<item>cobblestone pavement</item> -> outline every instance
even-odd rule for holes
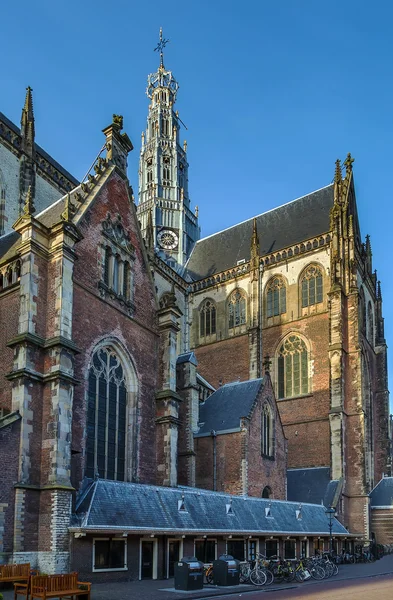
[[[393,598],[392,586],[393,577],[381,577],[393,575],[393,554],[373,563],[349,565],[341,565],[339,575],[329,580],[320,582],[312,580],[301,584],[295,583],[278,586],[271,586],[258,590],[253,586],[219,587],[207,586],[202,590],[194,592],[186,592],[174,591],[174,580],[150,580],[114,583],[92,584],[92,600],[178,600],[182,598],[195,600],[212,597],[233,598],[245,597],[251,600],[260,597],[267,593],[274,600],[303,598],[323,600],[326,596],[329,600],[343,598],[357,598],[361,600],[371,600],[376,596],[381,600],[385,598],[383,594],[389,588],[389,600]],[[9,586],[2,591],[5,600],[13,600],[13,590]],[[375,592],[378,583],[381,592]],[[373,582],[370,578],[376,578]],[[355,582],[350,580],[359,580]]]

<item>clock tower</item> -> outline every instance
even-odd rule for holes
[[[137,211],[143,236],[147,238],[147,228],[152,226],[154,247],[164,260],[175,266],[173,260],[182,266],[186,262],[195,243],[199,238],[198,211],[193,212],[190,207],[188,188],[187,141],[180,145],[180,134],[181,122],[178,112],[174,107],[179,86],[172,73],[164,67],[163,52],[168,40],[163,39],[161,28],[159,42],[156,49],[160,54],[160,65],[156,72],[149,75],[146,93],[150,100],[146,131],[142,133],[139,174],[139,200]]]

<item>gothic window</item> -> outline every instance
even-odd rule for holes
[[[238,289],[231,294],[229,301],[228,311],[229,317],[229,327],[230,329],[235,327],[246,323],[246,296],[244,292]]]
[[[261,435],[261,452],[263,456],[268,457],[273,457],[273,421],[271,411],[267,402],[263,407],[262,412]]]
[[[119,254],[114,254],[109,246],[106,246],[104,253],[103,280],[106,287],[114,293],[118,297],[128,301],[131,299],[131,270],[130,263],[126,260],[122,260]]]
[[[309,392],[308,364],[309,360],[308,353],[305,342],[301,338],[296,335],[290,335],[282,344],[278,352],[277,364],[278,398],[288,398],[298,396]]]
[[[201,338],[215,334],[216,334],[216,308],[213,302],[209,300],[205,300],[202,305],[200,312],[200,336]]]
[[[359,331],[360,332],[365,333],[366,331],[366,306],[363,288],[361,288],[359,293],[358,308]]]
[[[370,301],[368,302],[367,313],[367,336],[370,343],[370,344],[374,345],[374,329],[373,310],[372,305]]]
[[[274,277],[269,283],[267,287],[267,317],[277,316],[286,312],[286,286],[284,280],[280,277]]]
[[[125,475],[126,440],[127,422],[127,391],[124,370],[119,358],[114,350],[110,347],[104,347],[97,350],[94,354],[89,368],[88,377],[87,435],[86,448],[86,476],[93,479],[97,474],[100,478],[124,481]]]
[[[303,275],[301,283],[302,297],[302,308],[323,302],[323,280],[322,269],[315,265],[310,265],[306,270]]]
[[[152,183],[153,179],[153,174],[152,169],[149,169],[147,172],[147,182],[148,184]]]

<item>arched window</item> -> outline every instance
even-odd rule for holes
[[[277,316],[286,312],[286,286],[284,280],[280,277],[274,277],[269,283],[267,287],[267,317]]]
[[[126,421],[127,407],[127,393],[125,377],[123,367],[115,351],[110,347],[102,347],[94,353],[89,369],[88,380],[87,436],[86,449],[86,476],[92,478],[97,474],[100,478],[124,481],[125,477],[125,458],[127,425]]]
[[[269,405],[266,403],[263,407],[262,412],[261,435],[261,452],[263,456],[268,457],[273,457],[273,423],[272,414]]]
[[[209,300],[205,300],[202,304],[200,311],[200,337],[210,336],[216,333],[216,308],[213,302]]]
[[[374,327],[373,310],[371,302],[369,300],[367,310],[367,336],[370,343],[370,344],[374,345],[374,338],[375,340],[374,331]]]
[[[322,269],[315,265],[310,265],[303,274],[301,283],[302,295],[302,308],[306,307],[323,302],[323,280]]]
[[[228,309],[229,319],[229,327],[230,329],[235,327],[246,323],[246,297],[244,292],[237,289],[231,295],[229,299],[229,305]]]
[[[272,492],[271,488],[269,486],[265,486],[262,493],[262,498],[266,498],[267,499],[271,498]]]
[[[277,363],[278,398],[282,398],[293,397],[309,393],[308,361],[309,361],[307,348],[305,343],[301,338],[296,335],[290,335],[284,341],[279,349]]]
[[[361,288],[359,293],[358,306],[359,333],[360,332],[365,333],[366,331],[366,305],[364,293],[363,288]]]

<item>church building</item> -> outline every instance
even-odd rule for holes
[[[105,145],[81,183],[36,144],[32,89],[27,88],[20,129],[0,112],[0,462],[0,562],[26,561],[46,572],[77,570],[91,577],[135,578],[172,576],[174,563],[184,554],[194,554],[207,563],[225,551],[241,559],[254,557],[257,551],[292,558],[328,547],[329,528],[324,509],[334,506],[338,518],[333,525],[335,549],[341,550],[355,539],[372,540],[370,492],[386,473],[391,476],[387,368],[381,285],[373,268],[370,237],[362,238],[356,207],[353,160],[337,161],[333,184],[205,238],[201,237],[197,209],[191,209],[186,142],[181,140],[181,120],[175,108],[179,83],[164,64],[164,41],[161,31],[159,69],[148,77],[148,116],[140,151],[138,204],[131,185],[136,175],[127,172],[127,156],[134,149],[118,114],[103,131]]]

